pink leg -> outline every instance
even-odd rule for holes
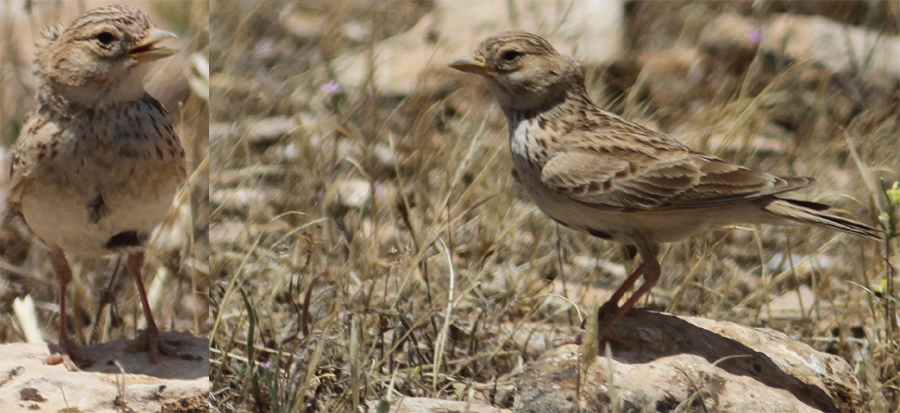
[[[626,291],[630,290],[638,278],[642,276],[644,265],[642,264],[631,274],[613,294],[609,300],[601,306],[598,312],[599,317],[604,318],[607,314],[612,314],[619,310],[618,303]]]
[[[643,263],[623,284],[613,295],[609,301],[601,307],[598,316],[602,318],[603,326],[601,330],[608,330],[613,324],[627,313],[637,302],[640,298],[649,292],[652,288],[658,282],[661,271],[660,265],[656,258],[659,251],[659,246],[655,244],[641,243],[637,243],[637,247],[643,262]],[[636,291],[629,298],[621,307],[617,307],[618,300],[624,295],[625,291],[629,290],[642,274],[644,279],[644,284]],[[611,316],[605,317],[609,312],[613,312]]]
[[[74,361],[90,362],[92,360],[88,356],[78,351],[77,346],[72,338],[68,337],[67,329],[66,302],[66,298],[67,284],[72,280],[72,272],[63,250],[55,246],[51,246],[50,258],[58,281],[60,292],[60,324],[59,347],[65,353]]]
[[[144,255],[141,251],[140,253],[129,254],[126,266],[135,278],[142,304],[143,310],[147,323],[147,327],[134,342],[126,347],[127,352],[147,351],[150,363],[157,364],[159,352],[171,357],[177,357],[177,353],[171,348],[165,345],[159,338],[159,332],[151,311],[142,279],[142,269],[144,262]]]

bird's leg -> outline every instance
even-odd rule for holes
[[[177,357],[177,353],[171,348],[164,344],[159,338],[159,331],[152,315],[142,278],[142,269],[144,262],[144,252],[129,254],[126,265],[135,278],[142,304],[144,315],[147,323],[147,327],[132,344],[128,345],[125,350],[129,352],[148,351],[149,360],[151,364],[157,364],[159,352],[171,357]]]
[[[68,337],[67,329],[66,302],[66,296],[67,284],[72,280],[72,272],[63,250],[55,246],[51,246],[50,256],[52,265],[56,274],[60,292],[60,324],[59,347],[64,353],[68,354],[73,361],[90,362],[91,360],[88,356],[78,351],[77,346],[72,338]]]
[[[613,294],[609,300],[600,307],[598,314],[601,320],[608,315],[616,313],[619,309],[618,303],[624,294],[626,292],[630,290],[638,278],[642,276],[643,274],[644,265],[642,264],[631,274]]]
[[[636,304],[639,299],[651,290],[654,285],[658,282],[661,271],[660,265],[657,259],[657,255],[659,251],[659,245],[643,242],[636,245],[643,261],[643,263],[623,284],[613,295],[610,301],[601,308],[598,315],[601,319],[602,325],[600,331],[601,335],[605,335],[608,330],[616,321],[622,317]],[[607,317],[604,311],[610,308],[614,308],[615,304],[625,291],[631,288],[639,275],[643,275],[644,283],[638,290],[634,292],[624,304]],[[614,306],[608,306],[611,301]]]

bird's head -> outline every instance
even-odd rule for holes
[[[556,102],[564,96],[567,88],[583,88],[583,70],[576,61],[557,52],[549,42],[539,36],[524,32],[508,32],[487,38],[481,43],[472,55],[459,58],[450,63],[449,67],[462,71],[480,75],[498,100],[504,109],[535,109],[544,104]]]
[[[71,104],[94,108],[134,99],[142,93],[147,63],[175,54],[177,50],[163,48],[158,44],[165,39],[176,37],[173,33],[156,28],[145,13],[133,7],[117,5],[94,9],[79,17],[67,28],[46,30],[38,42],[35,60],[37,73],[42,83],[42,95],[50,94],[59,96]]]

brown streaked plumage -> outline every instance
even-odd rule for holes
[[[661,271],[657,258],[660,243],[673,242],[701,232],[735,224],[817,225],[873,239],[880,239],[880,231],[859,222],[827,213],[828,205],[813,202],[785,199],[775,196],[807,186],[814,179],[801,177],[780,177],[739,166],[709,155],[694,151],[667,135],[654,131],[597,107],[586,94],[582,67],[575,61],[559,54],[544,38],[528,33],[510,32],[488,38],[480,44],[473,55],[455,60],[449,65],[455,69],[479,75],[497,99],[509,123],[510,145],[516,180],[523,185],[542,211],[561,225],[605,239],[635,246],[644,262],[623,284],[600,310],[607,328],[622,316],[657,283]],[[618,302],[642,274],[645,282],[620,308]]]
[[[160,342],[141,278],[146,243],[152,231],[165,217],[178,186],[186,177],[184,151],[163,106],[143,89],[143,78],[147,72],[147,63],[172,55],[176,50],[161,48],[158,43],[175,35],[154,27],[146,13],[129,6],[108,6],[88,11],[65,29],[47,29],[36,43],[35,68],[39,84],[37,94],[38,105],[26,116],[11,164],[11,201],[33,232],[47,244],[60,289],[60,348],[77,361],[88,361],[68,335],[66,321],[66,287],[72,276],[65,252],[89,258],[119,253],[128,254],[127,267],[135,277],[148,327],[128,349],[133,351],[148,350],[150,363],[158,363],[158,352],[174,357],[176,352]]]

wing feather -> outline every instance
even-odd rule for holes
[[[541,177],[543,183],[556,192],[582,203],[598,207],[626,210],[687,209],[726,205],[793,190],[808,185],[812,178],[782,178],[729,163],[716,157],[695,152],[677,143],[670,145],[655,145],[657,150],[631,150],[627,147],[581,147],[558,153],[545,164]],[[570,142],[580,139],[569,137]]]
[[[14,207],[19,211],[22,197],[36,170],[40,167],[41,163],[46,163],[53,156],[49,156],[56,150],[53,141],[56,134],[60,133],[59,129],[53,123],[49,122],[39,114],[37,110],[32,110],[23,120],[21,132],[12,156],[12,161],[10,169],[10,199]]]

